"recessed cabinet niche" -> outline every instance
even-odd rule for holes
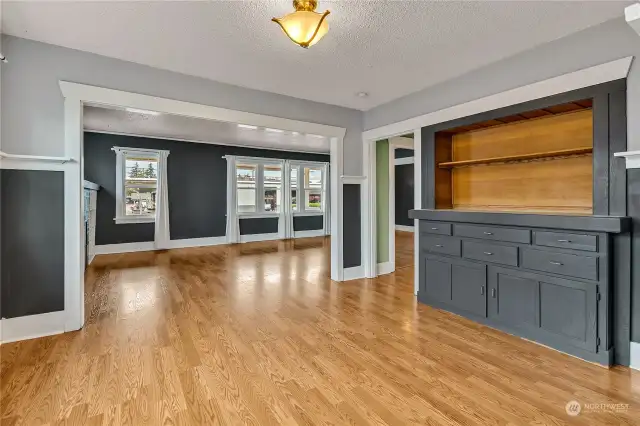
[[[436,208],[473,211],[511,211],[515,212],[593,214],[593,122],[592,99],[586,99],[441,131],[435,133],[435,188]]]

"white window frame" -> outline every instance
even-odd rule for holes
[[[112,149],[116,154],[116,210],[114,220],[116,224],[152,223],[156,222],[156,215],[126,216],[125,192],[126,172],[126,156],[139,156],[154,157],[160,160],[160,154],[166,151],[135,148],[119,147],[113,147]],[[158,170],[158,175],[160,174],[160,170]],[[158,193],[155,197],[159,197]]]
[[[320,216],[325,214],[326,209],[325,207],[328,200],[321,200],[321,205],[320,209],[308,210],[306,208],[305,192],[307,189],[311,189],[315,190],[317,188],[306,188],[304,185],[304,168],[313,168],[320,169],[321,175],[321,187],[317,190],[322,194],[326,193],[324,186],[325,179],[324,178],[325,168],[326,162],[316,162],[292,160],[290,163],[290,169],[297,169],[297,175],[296,186],[289,189],[296,190],[296,203],[297,209],[292,211],[293,216]]]
[[[239,212],[236,204],[236,215],[240,218],[278,217],[281,212],[283,199],[284,183],[284,160],[279,159],[252,157],[236,157],[236,168],[240,165],[256,166],[255,200],[256,212]],[[279,166],[281,170],[281,195],[280,204],[277,211],[265,211],[264,202],[264,168],[266,165],[271,166]],[[235,191],[238,191],[237,182]]]

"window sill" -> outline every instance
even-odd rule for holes
[[[257,218],[268,218],[279,217],[280,213],[278,212],[271,212],[269,213],[263,212],[261,213],[237,213],[237,217],[240,219]]]
[[[311,211],[297,212],[293,212],[293,216],[323,216],[324,214],[325,213],[321,210],[317,210],[319,211]]]
[[[121,217],[119,218],[114,218],[115,223],[118,224],[133,224],[150,223],[154,223],[155,221],[155,217]]]

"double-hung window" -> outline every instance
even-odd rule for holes
[[[324,182],[323,178],[324,168],[324,163],[295,162],[291,162],[289,181],[291,189],[291,195],[292,211],[296,214],[305,215],[320,214],[324,212],[323,188]]]
[[[116,152],[116,213],[115,220],[117,224],[154,222],[156,215],[156,205],[158,197],[158,172],[159,156],[158,151],[116,147],[112,149]]]
[[[265,160],[249,158],[238,158],[236,166],[237,194],[237,213],[242,216],[253,215],[266,215],[277,214],[280,210],[282,195],[283,169],[281,160]]]

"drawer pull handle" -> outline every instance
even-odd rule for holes
[[[494,287],[491,292],[492,298],[496,298],[496,290]]]
[[[484,235],[493,235],[493,233],[491,232],[484,232]]]
[[[565,239],[559,239],[558,242],[563,243],[569,243],[572,241]]]
[[[435,247],[440,248],[442,248],[444,246],[440,244],[436,244]]]
[[[431,227],[431,230],[438,230],[438,227]]]
[[[558,266],[562,266],[563,264],[561,262],[551,261],[548,263]]]
[[[489,255],[489,256],[494,254],[491,252],[484,252],[485,255]]]
[[[485,294],[485,287],[483,286],[481,286],[481,290],[480,294],[483,295]]]

